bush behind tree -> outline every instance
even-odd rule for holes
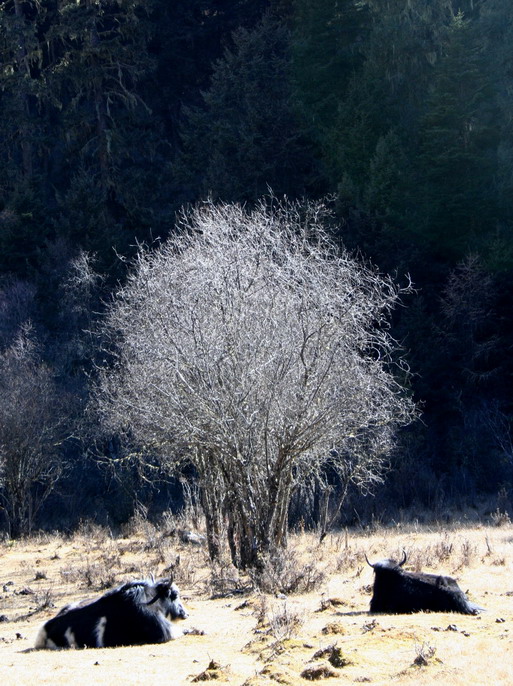
[[[51,493],[65,466],[61,451],[61,444],[68,435],[69,423],[63,410],[66,400],[59,391],[51,368],[41,359],[30,323],[26,323],[20,329],[12,344],[0,353],[0,505],[7,520],[8,533],[12,538],[31,533],[38,510]]]

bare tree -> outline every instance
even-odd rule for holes
[[[62,407],[63,401],[57,391],[52,371],[39,357],[28,323],[23,325],[14,341],[0,355],[0,502],[6,515],[10,535],[14,537],[31,531],[37,511],[53,489],[62,471],[62,462],[60,451],[64,425]]]
[[[191,462],[199,473],[211,555],[218,555],[222,522],[227,519],[233,559],[243,567],[259,564],[266,553],[286,544],[288,508],[295,486],[320,473],[328,461],[359,486],[367,489],[382,479],[382,469],[397,427],[411,420],[414,410],[387,368],[394,343],[387,331],[386,319],[399,293],[393,283],[334,247],[325,232],[326,208],[321,204],[293,204],[270,198],[250,212],[237,205],[215,205],[208,201],[182,217],[178,232],[155,252],[141,248],[129,279],[116,295],[106,321],[106,334],[113,346],[114,362],[101,368],[95,397],[104,425],[111,431],[126,431],[144,447],[140,454],[162,455],[162,464],[172,468],[182,459]]]

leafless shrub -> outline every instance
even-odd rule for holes
[[[75,583],[87,588],[95,590],[102,590],[115,586],[117,571],[120,567],[120,560],[118,556],[110,556],[107,554],[93,562],[87,555],[85,565],[67,567],[60,570],[61,577],[68,583]]]
[[[357,568],[362,562],[363,556],[361,552],[349,546],[343,549],[341,553],[335,558],[335,568],[337,572],[345,572]]]
[[[436,558],[441,562],[445,562],[449,560],[453,553],[454,548],[454,544],[449,541],[447,533],[442,537],[442,540],[435,544],[434,553]]]
[[[491,513],[490,518],[493,525],[499,527],[511,526],[511,520],[508,512],[502,511],[498,508],[494,511],[496,512]]]
[[[149,536],[146,540],[144,548],[146,553],[152,553],[152,562],[153,566],[164,563],[170,558],[168,542],[164,537],[156,532],[154,536]]]
[[[158,525],[150,521],[147,516],[147,508],[139,504],[130,520],[123,526],[122,533],[125,538],[136,539],[131,541],[131,548],[139,549],[153,556],[148,561],[150,567],[155,568],[163,564],[172,565],[176,559],[175,525],[171,521],[171,515],[167,515]]]
[[[75,538],[83,540],[88,550],[95,548],[101,548],[107,541],[112,540],[112,533],[109,528],[104,527],[89,519],[84,519],[80,521],[75,534]]]
[[[177,527],[176,523],[177,519],[171,510],[166,510],[160,514],[157,525],[162,534],[166,536],[171,537],[175,535]]]
[[[122,536],[126,538],[137,537],[143,537],[147,536],[148,528],[154,529],[154,526],[148,521],[147,514],[147,508],[136,506],[134,513],[127,522],[123,523],[121,530]]]
[[[0,401],[0,506],[7,519],[9,534],[12,538],[31,533],[35,517],[41,506],[51,493],[64,468],[60,446],[70,431],[69,412],[64,412],[65,399],[57,386],[53,372],[42,359],[31,325],[27,322],[20,329],[12,344],[0,352],[0,383],[2,390]],[[3,295],[0,291],[0,308]]]
[[[324,582],[326,577],[324,571],[319,570],[315,561],[304,561],[296,551],[277,550],[271,555],[265,557],[262,563],[261,568],[250,570],[250,576],[255,587],[264,592],[274,593],[278,592],[286,594],[309,592],[319,587]]]
[[[148,518],[148,508],[139,503],[135,509],[134,513],[130,519],[123,527],[123,535],[130,537],[136,537],[143,540],[143,547],[146,552],[154,551],[163,562],[164,557],[163,552],[163,540],[166,536],[167,532],[162,533],[160,529],[152,522]]]
[[[210,573],[206,583],[206,591],[212,598],[227,597],[240,593],[245,590],[249,590],[248,585],[241,579],[237,570],[230,561],[226,559],[222,559],[218,561],[210,561]]]
[[[399,295],[398,287],[376,271],[360,263],[332,243],[324,226],[328,212],[322,203],[290,203],[270,197],[251,211],[237,205],[202,204],[181,218],[181,228],[157,251],[141,249],[123,288],[119,290],[105,320],[105,338],[113,364],[99,370],[98,383],[92,394],[96,410],[108,432],[128,433],[143,448],[136,459],[144,462],[144,455],[159,455],[162,468],[173,470],[188,461],[198,473],[210,555],[213,559],[223,555],[221,540],[227,524],[233,563],[245,569],[258,565],[261,556],[286,543],[289,504],[295,488],[322,475],[327,467],[338,472],[343,482],[368,491],[381,482],[396,428],[412,420],[416,413],[389,370],[395,345],[387,329],[387,319]]]
[[[478,550],[477,546],[468,539],[465,539],[461,545],[461,561],[458,568],[466,567],[471,565],[473,560],[477,556]]]
[[[259,594],[255,606],[255,610],[253,614],[256,616],[257,622],[257,632],[267,627],[268,618],[269,610],[269,601],[268,597],[264,594]]]
[[[455,542],[451,541],[449,533],[444,533],[441,539],[437,543],[420,546],[416,546],[408,551],[408,566],[412,571],[421,572],[428,568],[436,569],[442,564],[447,564],[456,552]],[[395,554],[398,560],[402,554],[402,550],[398,550]]]
[[[55,596],[53,588],[49,587],[42,590],[35,592],[27,588],[17,592],[17,594],[30,596],[30,597],[34,604],[32,605],[27,613],[13,618],[13,621],[24,621],[47,609],[55,607]],[[3,620],[0,619],[0,621],[7,621],[7,619]]]
[[[431,566],[432,556],[430,547],[429,546],[425,548],[416,547],[411,550],[408,550],[407,564],[409,569],[415,572],[421,572],[426,567]],[[398,561],[402,558],[403,550],[399,549],[391,556]]]
[[[278,603],[264,594],[260,594],[255,604],[253,613],[257,620],[255,632],[264,635],[274,637],[274,643],[270,646],[272,654],[278,653],[283,650],[283,642],[295,636],[304,624],[305,619],[303,614],[290,609],[288,602],[286,600]]]
[[[191,481],[185,478],[181,478],[180,482],[182,489],[184,504],[183,508],[174,517],[177,527],[185,529],[191,528],[196,531],[203,532],[205,528],[205,519],[201,505],[201,490],[197,481]]]
[[[38,591],[34,594],[35,606],[34,612],[40,612],[46,609],[55,607],[55,595],[54,590],[50,587]]]
[[[163,576],[171,576],[178,585],[189,588],[196,586],[200,581],[200,570],[206,566],[208,561],[205,554],[198,555],[192,554],[181,554],[176,556],[175,560],[163,570]]]

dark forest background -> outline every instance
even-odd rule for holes
[[[404,286],[411,277],[414,289],[395,313],[392,330],[410,366],[409,388],[422,411],[421,419],[402,432],[387,481],[371,499],[352,494],[342,514],[342,523],[430,511],[439,517],[451,509],[475,507],[483,500],[505,512],[511,509],[513,481],[512,403],[513,291],[513,15],[508,0],[9,0],[0,3],[0,479],[3,496],[0,527],[13,529],[15,518],[29,526],[70,528],[87,516],[116,527],[141,506],[154,513],[180,505],[184,483],[150,483],[132,466],[113,472],[108,465],[122,459],[115,435],[94,448],[84,411],[96,350],[93,329],[139,243],[157,245],[173,230],[176,211],[209,195],[216,201],[252,203],[269,191],[292,198],[330,198],[334,213],[333,236]],[[290,515],[314,524],[323,494],[298,495]],[[25,513],[15,513],[5,487],[16,488],[15,470],[25,470],[17,498]],[[39,451],[39,471],[31,473],[30,452]]]

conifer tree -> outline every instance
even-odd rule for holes
[[[46,239],[48,230],[43,205],[46,198],[49,138],[51,133],[48,116],[52,96],[44,86],[43,73],[49,58],[42,37],[48,14],[46,4],[32,1],[11,0],[0,4],[0,157],[2,161],[2,173],[0,177],[0,271],[10,271],[19,275],[25,275],[33,270],[37,262],[37,255]]]
[[[428,99],[426,113],[421,123],[420,139],[421,147],[419,185],[420,194],[418,228],[435,247],[454,255],[462,255],[470,249],[484,248],[497,219],[497,205],[494,181],[497,165],[498,127],[493,88],[486,71],[479,43],[469,22],[460,13],[454,19],[448,35],[445,53],[437,65]]]
[[[298,95],[305,117],[311,121],[320,139],[323,141],[334,125],[338,108],[345,95],[349,82],[358,71],[363,61],[363,47],[371,28],[371,17],[366,3],[349,0],[338,2],[331,0],[323,0],[313,3],[308,0],[293,0],[293,28],[292,47],[294,74]]]
[[[312,162],[311,149],[294,110],[290,78],[289,39],[288,30],[271,15],[267,15],[252,31],[241,29],[233,35],[234,48],[228,50],[216,64],[209,89],[203,93],[204,106],[190,109],[183,130],[182,178],[188,186],[193,199],[210,192],[223,200],[254,200],[271,188],[277,193],[298,197],[311,184],[315,166]]]
[[[136,235],[145,239],[150,226],[159,228],[166,218],[165,204],[159,190],[165,185],[167,162],[162,153],[159,125],[141,96],[142,83],[149,77],[154,66],[148,50],[151,33],[149,22],[150,1],[144,0],[60,0],[58,21],[53,26],[52,39],[59,48],[59,58],[48,78],[60,106],[59,127],[59,143],[63,152],[59,162],[59,198],[60,211],[57,221],[60,231],[65,231],[69,240],[83,248],[97,252],[108,264],[114,261],[113,248],[124,253]]]
[[[414,156],[418,130],[418,122],[434,67],[442,51],[443,39],[451,14],[449,0],[395,0],[391,2],[372,0],[369,4],[373,19],[372,30],[367,41],[360,47],[365,59],[359,72],[353,75],[344,98],[339,101],[336,125],[330,147],[332,162],[330,166],[334,179],[338,181],[345,175],[349,177],[357,193],[356,201],[361,203],[371,172],[370,165],[379,141],[393,129],[408,157]]]
[[[482,38],[482,48],[488,72],[496,90],[497,105],[496,124],[500,138],[498,144],[497,175],[498,212],[499,218],[490,251],[489,262],[496,269],[509,269],[513,263],[513,242],[512,238],[513,214],[513,195],[511,191],[513,183],[513,131],[511,124],[513,117],[512,95],[513,91],[513,17],[510,4],[504,0],[488,0],[481,9],[480,18],[477,30]]]

